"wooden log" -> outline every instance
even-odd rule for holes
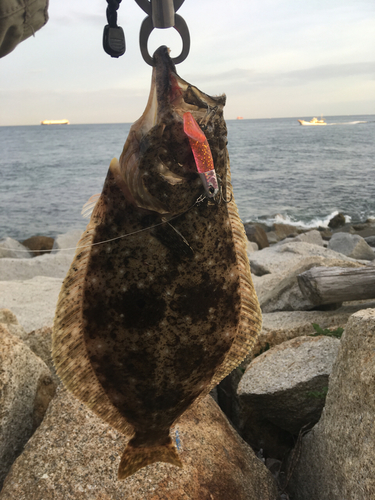
[[[349,301],[371,299],[375,299],[375,266],[367,266],[362,268],[321,267],[315,267],[298,275],[297,279],[301,291],[304,297],[309,300],[315,305],[319,305],[344,302]]]

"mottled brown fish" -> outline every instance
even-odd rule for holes
[[[113,158],[100,196],[79,244],[72,264],[61,290],[56,312],[53,337],[53,356],[58,375],[70,391],[106,422],[131,438],[122,456],[118,475],[121,480],[147,465],[161,460],[182,467],[179,454],[170,437],[170,428],[189,406],[201,399],[242,361],[256,341],[261,325],[261,313],[252,283],[246,249],[246,238],[233,197],[230,177],[226,127],[223,115],[225,96],[210,97],[179,77],[166,47],[160,47],[155,53],[150,96],[144,114],[132,126],[119,161]],[[220,189],[207,190],[192,153],[194,134],[199,138],[201,130],[207,139]],[[190,141],[184,130],[184,113],[192,113],[187,126],[193,131]]]

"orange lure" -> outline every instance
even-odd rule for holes
[[[203,132],[190,112],[186,112],[183,116],[184,126],[184,132],[188,137],[198,171],[200,175],[208,197],[212,198],[219,192],[219,188],[211,151],[207,140]]]

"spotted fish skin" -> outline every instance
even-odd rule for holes
[[[61,290],[56,312],[53,337],[53,356],[57,372],[68,389],[104,420],[131,438],[120,463],[119,478],[125,478],[147,465],[161,460],[183,466],[170,437],[170,428],[189,406],[202,398],[243,360],[255,343],[261,327],[261,313],[252,283],[246,251],[246,236],[235,205],[231,186],[225,122],[223,116],[225,96],[211,97],[179,78],[165,46],[156,51],[150,96],[145,112],[132,126],[119,161],[112,160],[101,195],[79,244],[72,264]],[[204,132],[212,153],[215,169],[229,203],[220,200],[220,194],[213,200],[197,201],[204,191],[183,126],[183,113],[190,111]]]

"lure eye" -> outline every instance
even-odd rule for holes
[[[213,195],[215,191],[214,187],[213,186],[209,186],[208,190],[211,195]]]

